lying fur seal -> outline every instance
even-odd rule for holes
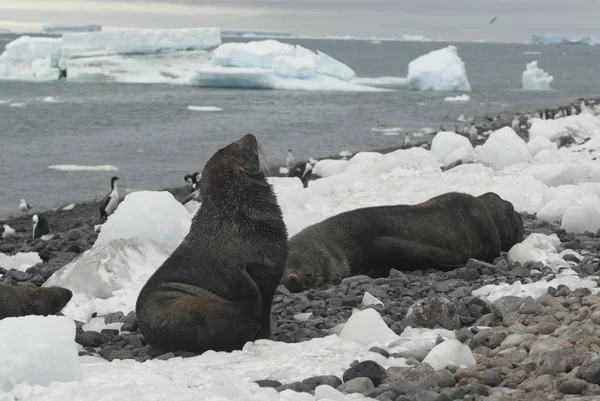
[[[65,288],[55,287],[26,288],[0,284],[0,319],[11,317],[18,317],[30,315],[41,315],[45,316],[55,314],[61,311],[65,305],[69,302],[73,295],[71,291]]]
[[[471,258],[490,262],[501,253],[501,249],[508,244],[508,233],[513,233],[514,220],[504,219],[500,212],[494,211],[492,215],[497,215],[499,224],[504,223],[507,227],[501,227],[502,238],[492,216],[483,201],[467,194],[452,192],[435,197],[421,204],[370,207],[357,209],[339,214],[306,228],[289,240],[290,250],[282,282],[290,291],[297,292],[326,284],[334,284],[349,276],[364,274],[373,277],[387,276],[391,268],[402,270],[412,270],[429,268],[450,269],[462,266]],[[498,201],[491,196],[484,196],[484,201],[493,207]],[[503,204],[503,210],[508,213],[509,209]]]
[[[203,201],[193,220],[189,233],[180,245],[147,282],[139,294],[136,309],[139,326],[147,342],[152,346],[166,351],[183,350],[200,353],[207,350],[226,351],[241,349],[246,342],[270,336],[270,312],[274,293],[281,279],[288,251],[287,232],[276,197],[260,168],[257,140],[253,135],[247,135],[215,153],[205,165],[199,184]]]
[[[505,200],[493,192],[489,192],[477,197],[483,203],[493,219],[501,241],[501,251],[508,252],[513,245],[522,241],[524,236],[524,227],[522,218],[520,214],[514,210],[512,203]]]

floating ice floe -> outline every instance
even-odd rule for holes
[[[452,97],[446,97],[444,100],[444,101],[449,102],[455,102],[453,103],[462,102],[466,102],[470,101],[470,96],[465,94],[461,95],[460,95]]]
[[[191,111],[203,111],[207,112],[214,111],[222,111],[223,109],[219,107],[213,106],[198,106],[190,105],[186,108]]]
[[[382,87],[391,86],[391,87],[398,86],[402,86],[407,85],[408,81],[406,77],[399,77],[386,76],[382,77],[356,77],[352,79],[353,83],[361,85],[376,86],[384,86]]]
[[[89,165],[52,165],[47,167],[53,170],[69,172],[78,171],[103,171],[101,172],[110,171],[118,171],[118,167],[111,165],[97,165],[93,166]]]
[[[554,79],[554,77],[550,75],[539,67],[536,60],[526,64],[526,70],[522,74],[522,90],[532,90],[536,91],[545,90],[551,90],[550,84]]]
[[[453,91],[470,92],[471,88],[466,71],[465,63],[458,55],[456,46],[451,46],[433,51],[419,57],[408,64],[408,83],[412,89],[423,91]]]
[[[17,80],[40,80],[45,81],[58,79],[60,72],[58,66],[62,44],[62,38],[53,38],[22,36],[7,44],[4,51],[0,56],[0,80],[4,79]]]

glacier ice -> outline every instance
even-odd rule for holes
[[[471,87],[467,76],[465,64],[458,55],[456,46],[451,45],[444,48],[432,51],[417,58],[409,63],[408,68],[408,83],[412,89],[423,91],[454,91],[471,92]]]
[[[126,314],[134,310],[137,297],[144,284],[173,251],[174,247],[143,236],[137,236],[132,238],[122,239],[115,239],[95,246],[81,256],[55,272],[46,282],[43,286],[58,286],[70,289],[73,293],[73,297],[63,310],[63,314],[79,321],[87,322],[94,311],[100,315],[120,311]]]
[[[23,383],[35,386],[47,386],[54,382],[69,382],[81,380],[82,376],[78,358],[78,348],[75,342],[76,326],[72,319],[62,316],[25,316],[16,318],[7,318],[0,320],[0,392],[6,393],[16,385]]]
[[[65,25],[44,25],[42,29],[42,33],[49,34],[59,34],[61,35],[66,33],[81,32],[93,32],[102,30],[102,25],[91,24],[89,25],[75,25],[71,26]]]
[[[591,35],[568,35],[570,36],[555,34],[545,34],[541,35],[532,35],[531,44],[560,44],[583,45],[595,45],[600,44],[600,37],[595,36]]]
[[[172,246],[177,246],[188,233],[192,217],[186,208],[174,198],[172,194],[166,191],[137,191],[127,195],[114,212],[102,226],[94,247],[117,238],[129,238],[141,235]]]
[[[522,76],[522,90],[551,90],[550,84],[555,79],[542,69],[538,67],[537,61],[534,61],[527,63],[525,71],[523,71]]]

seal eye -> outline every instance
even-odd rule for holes
[[[307,271],[303,274],[308,278],[312,278],[312,272],[308,271]]]

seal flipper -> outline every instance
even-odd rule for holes
[[[259,322],[261,326],[261,329],[258,334],[258,338],[270,338],[270,320],[271,308],[274,294],[282,278],[283,272],[272,268],[262,264],[246,264],[246,270],[249,275],[256,284],[262,296],[262,301],[263,311]]]
[[[376,260],[382,260],[386,266],[401,265],[407,270],[416,270],[426,268],[435,268],[452,269],[460,267],[465,265],[460,260],[460,256],[450,250],[441,248],[418,242],[400,239],[393,237],[385,236],[375,237],[371,246],[372,255],[380,255],[372,258]]]

